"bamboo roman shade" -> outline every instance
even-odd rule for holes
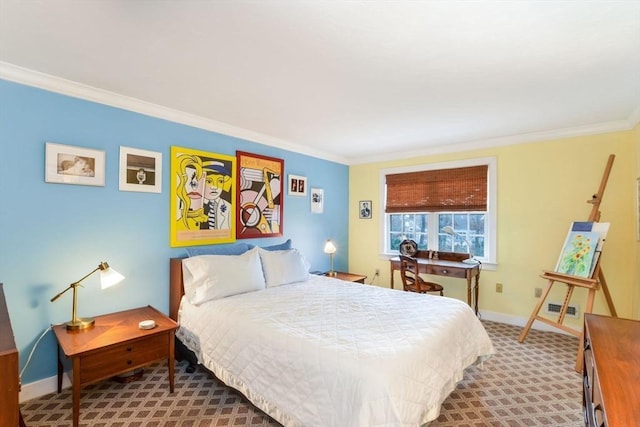
[[[487,165],[458,168],[424,171],[386,175],[386,205],[385,212],[390,213],[415,212],[470,211],[486,211],[487,205]]]

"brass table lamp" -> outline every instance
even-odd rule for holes
[[[124,279],[124,276],[110,268],[107,262],[101,262],[98,267],[77,281],[72,283],[64,290],[53,297],[50,301],[53,302],[70,289],[73,289],[72,319],[66,323],[67,330],[76,330],[88,328],[94,325],[95,321],[93,318],[77,318],[77,289],[80,285],[81,282],[96,272],[100,270],[100,276],[101,288],[105,289],[118,283]]]
[[[333,256],[337,249],[331,240],[327,240],[324,247],[324,252],[330,255],[330,258],[331,268],[327,275],[330,276],[336,276],[336,272],[334,270]]]

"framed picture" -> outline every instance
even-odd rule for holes
[[[170,244],[173,247],[235,242],[235,167],[236,157],[172,146],[171,151],[170,208]]]
[[[103,151],[73,146],[47,142],[45,152],[45,182],[54,183],[99,186],[105,186],[105,152]]]
[[[324,199],[324,190],[317,188],[311,188],[311,213],[323,213]]]
[[[362,201],[359,201],[359,218],[362,219],[371,219],[372,217],[372,204],[371,200],[366,200]]]
[[[295,175],[289,174],[288,177],[288,194],[295,196],[307,196],[307,178],[302,176]]]
[[[119,186],[120,191],[129,191],[142,192],[161,193],[162,173],[162,153],[121,146],[120,151]]]
[[[238,171],[237,175],[236,208],[236,239],[281,236],[283,232],[283,182],[284,160],[245,152],[236,151],[236,159]]]

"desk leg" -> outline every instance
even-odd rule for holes
[[[73,427],[78,427],[79,425],[80,396],[80,358],[78,357],[73,358],[72,387],[73,413]]]
[[[479,290],[479,278],[480,274],[479,273],[475,275],[475,276],[474,303],[474,307],[476,315],[478,315],[478,310]]]
[[[466,276],[467,282],[467,301],[469,306],[473,308],[472,291],[472,275],[468,271]]]
[[[394,269],[393,264],[391,264],[390,269],[390,285],[391,289],[394,289]]]

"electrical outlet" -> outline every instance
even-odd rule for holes
[[[496,283],[496,292],[498,293],[502,293],[503,291],[503,284],[501,283]]]
[[[535,288],[534,292],[534,296],[537,298],[541,297],[542,292],[542,288]]]
[[[375,269],[375,276],[378,276],[380,272],[380,270],[379,269]]]

